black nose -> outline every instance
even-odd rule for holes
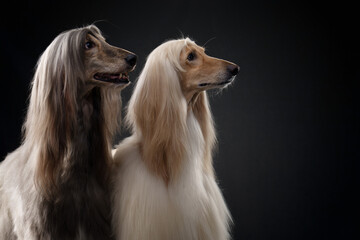
[[[232,64],[227,67],[227,68],[231,75],[233,76],[237,75],[240,69],[240,67],[238,65]]]
[[[128,63],[130,67],[134,67],[136,63],[137,59],[137,56],[134,54],[129,54],[125,59],[127,63]]]

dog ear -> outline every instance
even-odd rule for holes
[[[137,133],[140,132],[142,157],[149,168],[168,182],[171,177],[176,176],[180,166],[180,162],[183,158],[185,141],[184,140],[187,107],[185,98],[183,96],[180,85],[179,78],[174,66],[166,55],[152,53],[149,57],[145,66],[139,78],[128,108],[127,123],[133,126],[133,131]]]
[[[76,123],[76,115],[77,107],[76,102],[79,80],[83,71],[81,69],[82,63],[79,44],[74,42],[76,38],[67,38],[63,35],[59,35],[45,51],[40,58],[37,67],[34,77],[29,107],[26,120],[24,127],[25,131],[24,142],[31,142],[39,147],[39,159],[36,172],[36,184],[43,193],[45,197],[50,197],[51,193],[57,190],[57,186],[63,161],[66,156],[70,139],[73,132],[73,124]]]

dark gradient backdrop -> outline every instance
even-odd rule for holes
[[[359,189],[359,105],[354,104],[359,98],[359,65],[358,12],[355,7],[343,1],[334,3],[327,2],[323,4],[304,1],[202,1],[165,1],[161,2],[145,1],[73,1],[69,3],[54,0],[41,3],[13,1],[2,5],[0,37],[1,75],[0,112],[1,155],[2,159],[19,145],[21,137],[21,127],[26,110],[30,83],[38,57],[60,32],[101,20],[96,24],[104,33],[110,43],[135,52],[139,58],[137,69],[131,76],[133,80],[138,76],[148,54],[166,39],[177,38],[183,34],[191,37],[201,45],[213,38],[206,46],[208,54],[232,61],[240,65],[241,69],[235,84],[219,94],[211,93],[211,103],[217,127],[219,146],[215,158],[215,166],[221,188],[234,218],[233,238],[237,240],[244,239],[359,239]],[[134,85],[123,91],[123,100],[126,105]],[[124,130],[120,139],[128,134]]]

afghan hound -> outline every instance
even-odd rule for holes
[[[111,152],[112,135],[119,125],[121,101],[119,91],[129,84],[128,73],[134,69],[136,62],[136,55],[128,51],[109,45],[96,26],[91,25],[86,27],[66,31],[55,38],[40,57],[33,80],[29,106],[23,129],[23,141],[20,147],[8,155],[0,166],[0,240],[22,239],[26,240],[39,239],[63,240],[68,239],[112,239],[109,184],[112,159]]]
[[[178,40],[171,40],[159,46],[150,54],[139,78],[129,104],[126,120],[132,131],[132,135],[120,144],[114,154],[114,159],[116,166],[113,183],[113,226],[117,239],[136,240],[224,240],[230,238],[229,227],[231,223],[231,217],[218,186],[212,164],[212,151],[216,142],[212,116],[210,110],[206,90],[225,87],[233,81],[239,70],[236,64],[206,55],[203,48],[187,38]]]

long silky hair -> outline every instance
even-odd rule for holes
[[[212,153],[216,140],[214,126],[206,92],[201,92],[189,103],[187,103],[181,88],[181,81],[179,73],[184,70],[180,64],[180,54],[183,48],[188,44],[194,44],[189,38],[186,39],[174,40],[166,42],[158,47],[148,56],[146,64],[139,77],[134,91],[129,103],[127,110],[126,122],[134,134],[140,135],[142,157],[148,167],[167,182],[177,177],[188,144],[186,140],[187,119],[188,109],[192,110],[200,125],[205,143],[205,158],[203,164],[205,170],[213,174],[212,161]]]
[[[78,149],[74,149],[76,141],[80,141],[78,134],[87,130],[87,124],[84,118],[90,118],[92,109],[86,109],[86,97],[99,111],[99,116],[95,120],[102,123],[97,126],[100,133],[99,144],[104,144],[98,148],[106,152],[95,153],[106,158],[99,160],[105,163],[98,165],[98,177],[103,179],[107,175],[106,170],[110,162],[109,148],[112,134],[116,131],[119,123],[120,107],[119,91],[111,91],[105,88],[99,88],[87,89],[85,80],[84,51],[85,34],[90,33],[101,35],[100,30],[92,25],[68,31],[57,36],[40,57],[33,80],[29,107],[23,129],[24,135],[22,144],[37,153],[36,185],[43,193],[45,197],[50,197],[58,188],[60,178],[66,175],[66,167],[70,165],[73,158],[79,157]],[[101,102],[102,106],[96,106],[97,102]]]

